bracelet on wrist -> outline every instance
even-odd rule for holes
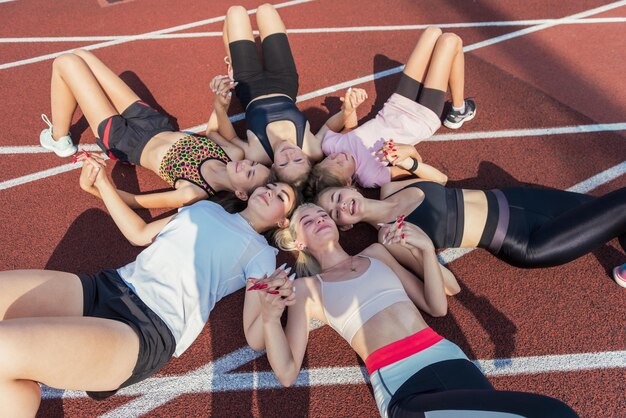
[[[417,169],[419,164],[418,160],[412,157],[410,157],[413,162],[412,166],[408,169],[409,172],[414,173]]]

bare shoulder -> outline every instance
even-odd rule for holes
[[[380,199],[383,200],[397,193],[402,193],[404,189],[413,184],[426,181],[421,179],[412,178],[407,180],[395,181],[390,182],[382,186],[380,192]],[[411,189],[405,193],[422,193],[422,191],[417,188],[409,188]]]
[[[302,277],[295,279],[294,284],[298,289],[298,294],[301,293],[300,290],[307,296],[316,296],[319,292],[319,280],[314,276],[308,276],[306,277]]]
[[[385,246],[379,243],[373,243],[361,252],[360,254],[374,258],[381,259],[381,260],[385,259],[390,255],[388,251]]]

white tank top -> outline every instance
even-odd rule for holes
[[[400,280],[394,272],[384,263],[376,259],[368,257],[370,264],[365,272],[356,278],[335,282],[325,282],[320,275],[316,275],[321,284],[323,308],[327,319],[331,327],[337,331],[342,337],[350,343],[358,330],[373,316],[384,309],[396,303],[410,300],[404,289]]]
[[[246,277],[260,278],[266,273],[271,274],[275,268],[277,250],[269,245],[264,237],[256,232],[239,214],[229,214],[220,205],[207,201],[202,201],[181,209],[159,234],[151,245],[141,252],[134,262],[118,269],[118,273],[148,307],[154,311],[169,327],[177,343],[174,355],[179,356],[188,348],[202,330],[216,302],[227,295],[245,286]]]

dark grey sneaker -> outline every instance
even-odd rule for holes
[[[457,129],[461,127],[464,123],[474,118],[476,114],[476,106],[475,102],[471,99],[465,99],[465,112],[463,113],[458,112],[453,109],[450,111],[443,123],[447,128],[453,129]]]

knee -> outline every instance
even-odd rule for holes
[[[86,50],[82,49],[78,49],[73,51],[73,54],[80,57],[84,59],[85,58],[93,56],[94,55],[90,52]]]
[[[82,58],[74,54],[70,53],[64,53],[54,59],[53,64],[53,69],[60,70],[64,70],[70,68],[75,67],[79,65],[83,62]]]
[[[442,32],[441,28],[433,26],[428,26],[424,31],[423,36],[434,39],[435,40],[442,36]]]
[[[248,15],[247,11],[243,6],[237,5],[229,7],[229,8],[225,17],[229,20],[239,17],[245,16],[246,18]]]
[[[462,39],[457,35],[453,33],[443,33],[440,37],[437,44],[447,49],[456,51],[462,49]]]
[[[269,13],[275,13],[275,9],[273,5],[268,3],[265,3],[257,7],[257,17]]]

